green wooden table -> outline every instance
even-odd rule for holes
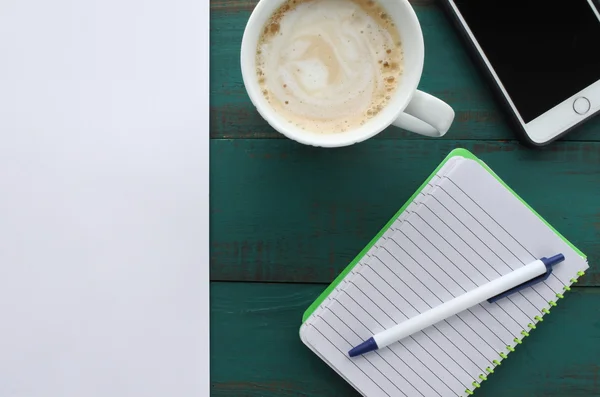
[[[589,256],[590,270],[517,351],[475,392],[479,397],[530,396],[600,396],[600,236],[600,116],[544,150],[533,150],[520,145],[440,7],[433,0],[412,0],[424,32],[426,59],[420,88],[450,103],[457,113],[454,125],[443,139],[427,139],[392,127],[371,140],[348,148],[326,150],[302,146],[279,135],[262,120],[252,106],[244,90],[239,65],[239,52],[243,29],[257,0],[211,0],[211,290],[211,366],[212,396],[308,396],[312,397],[355,396],[359,395],[302,344],[298,336],[302,312],[367,243],[452,148],[465,147],[487,162],[501,177],[555,227]],[[385,169],[390,178],[372,177]]]

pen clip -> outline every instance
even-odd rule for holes
[[[490,303],[493,303],[507,296],[546,280],[552,272],[552,266],[564,260],[564,257],[561,253],[550,258],[541,258],[540,260],[545,264],[546,268],[546,272],[534,278],[516,286],[501,293],[486,300]]]

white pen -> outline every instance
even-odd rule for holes
[[[485,301],[492,303],[506,296],[544,280],[551,274],[553,265],[563,262],[564,257],[561,253],[548,258],[544,257],[461,295],[377,334],[348,351],[351,358],[388,346],[451,316]]]

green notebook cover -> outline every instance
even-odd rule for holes
[[[576,252],[585,260],[586,256],[555,229],[534,210],[488,167],[484,162],[477,158],[474,154],[463,148],[458,148],[451,151],[446,157],[415,192],[397,212],[373,238],[353,260],[319,296],[307,309],[304,313],[302,319],[303,324],[316,309],[336,287],[341,281],[353,268],[393,223],[429,182],[434,176],[444,165],[447,161],[453,157],[458,156],[474,160],[478,162],[500,182],[505,187],[521,201],[555,233],[561,238]]]

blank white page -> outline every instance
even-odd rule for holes
[[[209,395],[209,234],[208,2],[185,0],[162,1],[148,0],[2,0],[0,7],[0,270],[0,396],[47,397],[162,397],[166,396],[203,397]]]
[[[578,275],[588,267],[587,262],[479,163],[470,159],[464,159],[446,172],[437,174],[406,209],[400,222],[395,222],[369,258],[356,267],[352,276],[344,279],[337,288],[338,294],[302,328],[303,341],[365,396],[466,396],[528,334],[543,315]],[[357,358],[348,358],[349,349],[379,332],[505,274],[542,256],[549,256],[562,252],[566,259],[558,265],[549,279],[533,288],[529,288],[492,304],[484,302],[412,335],[387,347]]]

